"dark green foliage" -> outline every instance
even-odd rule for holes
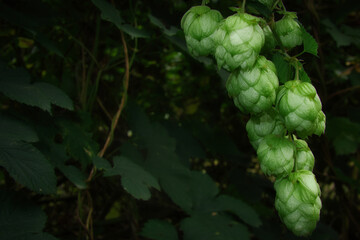
[[[216,71],[216,62],[210,57],[193,57],[189,55],[180,23],[181,18],[191,6],[200,5],[201,1],[132,0],[128,1],[95,0],[89,1],[51,0],[18,1],[2,0],[0,6],[0,240],[7,240],[144,239],[163,240],[299,239],[284,227],[274,208],[276,193],[272,183],[262,173],[254,150],[249,142],[245,126],[250,117],[237,111],[226,91],[225,81],[230,74],[225,70]],[[281,84],[294,80],[298,66],[300,80],[312,83],[316,88],[327,117],[325,135],[309,137],[308,144],[315,158],[314,172],[321,189],[323,206],[319,223],[309,240],[360,239],[358,210],[359,198],[360,108],[359,104],[360,64],[358,18],[359,2],[319,1],[313,6],[311,1],[283,1],[287,9],[295,12],[302,25],[303,45],[287,51],[288,56],[272,50],[264,53],[266,58],[273,61]],[[270,23],[272,12],[270,1],[247,0],[246,12],[265,18]],[[224,18],[234,14],[228,8],[235,5],[234,0],[210,1],[208,6],[223,13]],[[109,144],[102,153],[117,112],[126,93],[124,105]],[[296,65],[290,59],[303,51],[301,65]],[[129,88],[125,90],[127,59],[129,64]],[[280,19],[282,14],[275,13],[276,19]],[[128,58],[124,50],[125,42]]]

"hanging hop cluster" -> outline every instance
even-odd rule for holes
[[[305,140],[313,134],[320,135],[325,132],[325,115],[322,111],[322,105],[316,90],[311,83],[300,81],[298,72],[280,87],[275,64],[262,55],[271,56],[272,51],[278,46],[282,47],[278,51],[289,57],[288,51],[303,43],[302,30],[296,19],[296,13],[280,11],[285,15],[279,20],[266,21],[262,18],[247,13],[241,8],[234,14],[224,19],[220,12],[204,5],[193,7],[186,12],[181,21],[181,26],[184,32],[188,50],[195,57],[213,55],[219,67],[231,72],[226,84],[227,93],[233,100],[236,107],[242,112],[251,116],[246,126],[250,142],[257,153],[261,169],[267,176],[274,176],[276,180],[274,185],[276,192],[275,206],[282,221],[295,235],[302,236],[310,235],[315,228],[320,216],[321,203],[319,186],[312,172],[314,165],[314,157]],[[276,7],[273,0],[259,0],[259,2],[272,10]],[[299,62],[296,57],[291,59],[295,61]],[[293,67],[298,71],[298,64]]]

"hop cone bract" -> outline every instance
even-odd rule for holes
[[[247,69],[251,68],[255,63],[261,49],[264,44],[265,38],[263,31],[258,24],[260,19],[249,14],[243,13],[237,13],[237,14],[227,17],[220,25],[214,36],[217,46],[215,52],[215,56],[218,66],[230,71],[237,69],[235,68]]]
[[[312,171],[314,166],[314,162],[315,162],[314,156],[307,144],[306,141],[299,139],[295,139],[297,140],[294,140],[296,147],[296,153],[295,157],[296,161],[296,169],[299,170],[307,170]]]
[[[212,37],[213,34],[218,27],[218,25],[223,18],[220,12],[216,10],[212,10],[206,6],[195,6],[188,10],[184,15],[181,21],[181,26],[184,31],[185,36],[188,49],[191,54],[195,56],[205,56],[214,52],[216,46]]]
[[[246,128],[251,145],[257,150],[260,143],[265,136],[272,134],[281,136],[285,134],[286,130],[283,123],[280,118],[278,114],[273,108],[268,111],[262,113],[258,115],[252,115],[246,125]]]
[[[314,230],[320,217],[320,210],[322,206],[320,198],[320,189],[313,173],[306,170],[301,170],[296,172],[290,173],[288,177],[277,180],[274,185],[276,192],[275,207],[277,210],[281,219],[287,227],[289,229],[297,236],[307,236]]]
[[[282,45],[286,48],[292,48],[298,45],[301,45],[303,40],[302,37],[301,27],[295,19],[297,14],[293,13],[289,13],[286,15],[280,20],[275,23],[275,30],[280,39]]]
[[[296,131],[301,138],[309,136],[316,132],[319,127],[319,122],[318,120],[321,115],[321,102],[317,94],[316,90],[311,83],[306,82],[302,82],[298,80],[295,80],[286,82],[282,89],[278,93],[276,102],[280,114],[284,119],[285,124],[286,128],[290,131]]]
[[[227,81],[226,86],[229,96],[233,97],[235,105],[242,111],[248,113],[259,113],[268,110],[275,103],[276,97],[276,91],[279,85],[278,79],[276,73],[276,69],[273,63],[261,55],[252,69],[247,70],[239,69],[231,73]]]
[[[295,147],[293,143],[288,139],[281,136],[271,135],[267,135],[260,143],[257,152],[258,158],[260,162],[260,166],[262,171],[267,175],[272,175],[276,177],[280,177],[288,175],[292,170],[294,166],[294,157]]]

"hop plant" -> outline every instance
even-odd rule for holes
[[[212,37],[220,22],[223,18],[220,12],[216,10],[212,10],[206,6],[195,6],[186,12],[181,21],[181,26],[184,31],[186,42],[190,53],[194,56],[205,56],[213,53],[215,49],[215,43]]]
[[[276,91],[279,85],[278,79],[276,73],[276,69],[273,63],[262,56],[259,56],[254,67],[248,70],[238,69],[232,72],[227,81],[226,86],[229,96],[233,97],[235,105],[243,112],[258,113],[268,110],[275,103],[276,97]]]
[[[326,121],[326,117],[323,111],[320,111],[317,118],[316,123],[316,127],[314,131],[314,135],[315,134],[319,136],[322,135],[325,131]]]
[[[306,82],[302,82],[298,80],[293,80],[285,83],[285,84],[279,92],[277,96],[277,105],[280,115],[284,118],[284,122],[287,129],[291,132],[296,131],[298,135],[302,138],[309,136],[316,132],[319,133],[323,129],[322,127],[323,123],[322,118],[325,116],[321,114],[321,102],[317,94],[316,90],[311,83]]]
[[[255,63],[261,49],[264,44],[265,38],[263,31],[258,23],[260,19],[249,14],[243,13],[237,13],[237,14],[227,17],[220,25],[214,36],[215,41],[217,45],[215,52],[215,58],[219,67],[223,67],[227,70],[232,71],[238,68],[245,70],[251,68]]]
[[[271,134],[281,136],[285,135],[286,130],[284,125],[280,118],[280,117],[276,110],[272,109],[268,111],[262,113],[258,115],[252,115],[246,125],[246,128],[251,145],[257,150],[260,143],[264,137]]]
[[[302,37],[301,27],[295,19],[296,17],[297,19],[296,14],[292,12],[288,12],[283,18],[275,23],[275,31],[279,37],[282,45],[283,46],[290,49],[298,45],[301,45],[303,40]]]
[[[296,161],[296,169],[299,170],[305,170],[312,171],[314,166],[314,156],[305,140],[297,139],[295,140],[294,140],[296,147],[296,153],[295,157]]]
[[[320,189],[313,173],[306,170],[301,170],[296,172],[290,173],[288,177],[279,179],[276,181],[274,186],[276,191],[275,208],[276,208],[281,219],[287,227],[289,229],[297,236],[307,236],[314,230],[320,217],[320,210],[322,206],[320,198]]]
[[[267,175],[271,175],[276,177],[280,177],[288,175],[292,170],[294,166],[294,159],[295,147],[293,143],[288,139],[282,136],[271,135],[267,135],[260,143],[257,152],[258,158],[260,162],[260,166],[262,171]]]
[[[265,42],[263,48],[261,49],[261,53],[264,53],[269,52],[275,48],[277,43],[273,33],[269,25],[266,25],[262,28],[264,33],[265,38]]]

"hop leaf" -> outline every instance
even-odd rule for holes
[[[306,141],[299,139],[294,140],[296,147],[296,153],[295,157],[296,161],[296,169],[299,170],[307,170],[312,171],[314,166],[314,156],[307,144]]]
[[[218,29],[214,34],[214,39],[217,45],[215,52],[215,56],[218,66],[230,71],[232,71],[237,68],[248,69],[252,67],[255,63],[261,49],[264,44],[265,38],[263,31],[258,23],[260,19],[249,14],[243,13],[238,13],[228,17],[220,25]]]
[[[322,105],[320,100],[316,92],[316,90],[311,83],[306,82],[302,82],[298,80],[294,80],[286,82],[283,88],[279,92],[276,100],[278,109],[280,114],[284,119],[285,124],[286,128],[290,131],[296,131],[301,138],[309,136],[316,132],[320,132],[322,129],[322,122],[319,118],[321,110]]]
[[[301,28],[297,21],[295,19],[297,14],[293,13],[289,13],[286,15],[280,20],[275,23],[275,31],[278,36],[279,36],[281,43],[285,48],[289,48],[290,49],[298,45],[301,45],[303,41]]]
[[[274,185],[276,192],[275,207],[277,210],[281,219],[287,227],[289,229],[297,236],[307,236],[314,230],[320,217],[321,202],[320,197],[321,191],[313,173],[306,170],[301,170],[296,172],[290,173],[288,177],[277,180]]]
[[[269,111],[261,113],[260,115],[253,115],[247,123],[246,128],[250,142],[256,151],[260,143],[265,136],[272,134],[281,136],[285,134],[286,130],[283,123],[280,119],[279,115],[274,109],[270,109]]]
[[[181,21],[181,26],[184,31],[186,41],[190,54],[197,56],[205,56],[214,52],[215,47],[215,43],[212,37],[213,34],[218,27],[218,25],[223,18],[219,11],[213,10],[206,6],[197,6],[193,7],[185,13]]]
[[[294,157],[295,147],[292,142],[288,139],[279,136],[273,135],[268,135],[261,141],[257,150],[257,154],[260,162],[260,166],[263,172],[267,175],[272,175],[276,177],[280,177],[288,175],[292,170],[294,166]]]
[[[258,113],[268,110],[275,103],[276,95],[276,90],[279,85],[275,67],[273,63],[261,55],[252,69],[246,70],[235,70],[229,77],[226,85],[229,96],[233,97],[235,105],[243,112]]]

